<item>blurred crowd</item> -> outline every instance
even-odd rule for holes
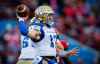
[[[80,0],[75,1],[67,0],[65,1],[66,3],[63,9],[63,13],[64,15],[60,17],[58,17],[60,18],[56,20],[58,20],[58,25],[57,23],[58,30],[62,31],[60,32],[66,34],[74,38],[82,43],[98,50],[100,50],[100,44],[99,46],[100,42],[100,23],[99,16],[99,12],[97,12],[97,5],[96,7],[97,3],[95,2],[93,2],[93,4],[91,3],[90,5],[89,2],[84,1]],[[95,1],[96,0],[92,0],[94,1]],[[61,25],[62,27],[60,27]],[[63,27],[63,29],[61,28]]]
[[[16,6],[20,4],[26,4],[30,9],[30,17],[33,17],[34,16],[34,12],[35,8],[36,8],[40,5],[44,4],[48,4],[53,8],[56,13],[55,21],[55,23],[56,21],[55,26],[59,32],[59,33],[70,36],[71,37],[77,40],[81,43],[86,45],[99,51],[100,51],[100,23],[99,14],[100,16],[99,8],[100,4],[99,6],[100,1],[98,0],[0,0],[0,19],[15,19],[16,21]],[[10,61],[9,62],[8,64],[15,64],[13,63],[9,63],[11,62],[18,57],[18,54],[20,50],[19,47],[20,49],[19,40],[19,34],[18,27],[13,27],[13,29],[10,27],[9,29],[9,24],[4,32],[0,34],[0,57],[3,59],[7,57],[5,56],[8,56],[6,61]],[[6,52],[8,53],[5,53],[4,49],[6,49]],[[15,62],[17,61],[16,59]],[[2,47],[1,45],[2,43]],[[4,60],[3,62],[5,62]]]
[[[89,46],[98,50],[100,50],[100,44],[99,46],[100,42],[100,23],[99,16],[99,12],[97,12],[97,5],[96,7],[97,3],[96,4],[95,0],[92,0],[89,2],[93,1],[93,3],[89,4],[88,0],[83,1],[81,0],[76,0],[78,1],[72,0],[65,0],[65,4],[66,3],[63,9],[63,11],[64,15],[57,20],[59,21],[57,25],[58,28],[61,32],[70,36],[81,42],[81,43]],[[59,26],[61,25],[62,27]],[[63,30],[62,28],[63,26]]]

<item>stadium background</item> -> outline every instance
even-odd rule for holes
[[[40,5],[45,4],[49,4],[53,8],[56,13],[55,18],[56,24],[55,28],[56,27],[61,34],[60,37],[61,40],[65,39],[69,43],[69,47],[68,50],[73,49],[71,48],[77,47],[79,48],[79,52],[78,56],[73,56],[69,57],[70,61],[74,62],[72,63],[75,64],[100,64],[100,54],[99,56],[100,48],[100,14],[99,9],[100,3],[99,5],[100,1],[98,0],[0,0],[0,64],[4,63],[2,64],[15,64],[13,63],[17,61],[18,54],[20,50],[19,39],[19,33],[17,25],[17,22],[15,10],[16,10],[16,6],[21,3],[25,4],[29,7],[31,11],[30,13],[30,17],[34,16],[34,9],[36,8]]]

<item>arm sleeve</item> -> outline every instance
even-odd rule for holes
[[[22,19],[17,20],[19,21],[18,23],[19,31],[22,33],[20,34],[27,35],[28,33],[28,26],[26,25],[24,20]]]

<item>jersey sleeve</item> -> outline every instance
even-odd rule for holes
[[[19,30],[22,35],[27,35],[28,33],[28,27],[23,19],[19,20],[17,21],[19,21],[18,24]]]

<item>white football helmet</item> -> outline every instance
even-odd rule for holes
[[[38,15],[50,14],[54,14],[54,12],[52,8],[50,6],[46,5],[43,5],[39,7],[35,10],[35,14]]]
[[[54,11],[53,10],[50,6],[46,5],[41,5],[43,6],[39,6],[35,11],[35,16],[39,18],[37,19],[43,20],[44,24],[45,23],[52,18],[53,18],[52,15],[54,15]]]

